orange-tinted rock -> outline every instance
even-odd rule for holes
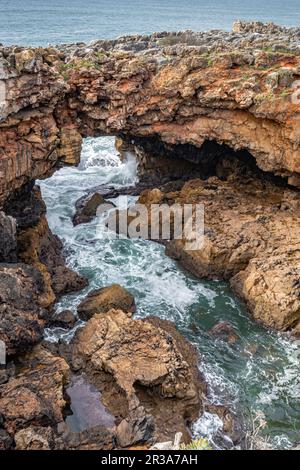
[[[191,422],[198,417],[202,407],[202,398],[206,388],[200,379],[197,367],[198,356],[195,351],[177,331],[171,323],[155,318],[143,320],[134,320],[120,310],[112,310],[105,314],[96,314],[89,320],[84,328],[78,332],[74,340],[72,360],[74,368],[83,370],[101,393],[102,402],[112,414],[118,417],[116,433],[120,447],[125,447],[138,443],[169,436],[174,430],[181,431],[187,436],[186,421]]]
[[[119,309],[129,313],[135,313],[135,301],[133,295],[120,285],[116,284],[114,285],[108,286],[91,292],[86,299],[81,302],[77,309],[79,318],[86,321],[92,317],[95,313],[106,313],[112,309]]]
[[[212,140],[235,149],[249,149],[261,169],[292,178],[298,186],[297,177],[300,173],[299,138],[299,116],[294,84],[299,78],[299,58],[292,47],[295,31],[277,27],[264,29],[264,36],[253,46],[248,37],[249,31],[256,31],[256,26],[247,25],[239,33],[240,37],[237,43],[235,33],[221,45],[219,32],[210,35],[209,43],[197,48],[197,35],[190,33],[191,48],[183,33],[175,36],[177,43],[172,45],[172,34],[162,35],[161,40],[155,35],[147,38],[154,46],[149,54],[139,55],[133,46],[131,51],[119,50],[128,47],[123,39],[102,43],[108,53],[99,53],[97,45],[79,48],[79,58],[74,53],[75,46],[63,46],[59,48],[4,48],[2,61],[1,84],[6,97],[1,105],[0,128],[0,204],[12,192],[32,179],[48,177],[61,164],[75,164],[79,162],[82,137],[102,134],[136,136],[159,136],[164,142],[172,144],[190,144],[201,147],[205,141]],[[267,48],[272,46],[279,33],[284,35],[286,45],[283,51],[266,52]],[[135,45],[142,38],[136,36]]]
[[[213,176],[206,181],[198,180],[188,181],[180,191],[165,193],[158,190],[146,191],[141,196],[140,201],[150,207],[153,201],[176,204],[203,203],[205,210],[205,229],[202,248],[192,251],[185,248],[185,240],[172,240],[167,246],[167,253],[179,261],[197,276],[209,278],[224,278],[230,280],[231,285],[238,295],[244,299],[256,320],[279,330],[291,330],[299,328],[300,316],[299,284],[300,270],[299,250],[300,246],[300,197],[297,191],[290,190],[260,179],[256,180],[250,174],[246,177],[236,172],[224,182]]]
[[[67,383],[69,375],[69,368],[65,360],[59,357],[55,357],[50,353],[39,346],[24,361],[24,368],[20,371],[16,377],[12,378],[5,384],[0,387],[0,412],[4,419],[4,427],[7,432],[13,434],[29,426],[41,426],[43,427],[54,426],[63,420],[63,410],[66,405],[64,398],[64,385]]]

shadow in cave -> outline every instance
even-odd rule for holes
[[[208,179],[209,177],[216,176],[221,180],[226,180],[229,176],[233,175],[237,177],[258,179],[271,182],[276,185],[282,187],[288,187],[287,178],[277,176],[269,172],[264,171],[259,168],[254,157],[248,150],[244,149],[236,151],[225,144],[220,144],[215,141],[205,141],[203,145],[199,148],[191,144],[170,144],[163,142],[158,136],[146,137],[135,137],[121,136],[124,148],[135,153],[138,161],[138,171],[141,183],[162,184],[179,179],[183,181],[195,178]]]

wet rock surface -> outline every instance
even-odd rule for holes
[[[95,313],[106,313],[112,309],[119,309],[129,313],[134,313],[136,309],[133,295],[120,285],[116,284],[114,285],[105,287],[91,292],[80,304],[77,309],[78,315],[81,320],[88,321]]]
[[[72,366],[74,370],[84,371],[91,383],[101,392],[102,402],[116,418],[116,437],[119,445],[125,447],[142,442],[147,442],[168,435],[175,429],[180,429],[188,440],[186,422],[191,422],[198,417],[202,407],[202,396],[204,395],[205,387],[199,376],[197,366],[197,354],[170,322],[163,322],[158,319],[134,320],[120,310],[111,310],[105,314],[96,314],[88,321],[85,327],[76,334],[72,348]]]
[[[300,310],[298,286],[299,274],[299,219],[300,201],[298,192],[287,188],[278,187],[274,183],[253,178],[250,174],[241,176],[238,171],[223,181],[216,177],[212,177],[205,181],[197,179],[187,182],[180,191],[166,192],[156,189],[142,193],[139,201],[149,206],[153,203],[179,204],[200,203],[205,205],[205,231],[201,249],[191,250],[185,248],[186,240],[173,240],[167,244],[167,253],[176,259],[197,276],[210,279],[219,278],[230,280],[231,285],[237,294],[244,299],[256,320],[279,330],[298,330],[300,319]]]
[[[69,329],[73,328],[77,320],[74,314],[71,310],[64,310],[56,314],[55,312],[54,312],[51,318],[48,319],[47,324],[48,327],[56,327],[60,328]]]
[[[23,447],[27,448],[32,445],[32,441],[36,441],[35,434],[39,436],[40,445],[43,447],[45,439],[44,432],[48,434],[49,429],[44,429],[54,426],[63,420],[63,411],[66,404],[64,397],[64,386],[67,382],[69,377],[69,367],[65,361],[59,357],[55,357],[41,347],[39,345],[30,355],[23,359],[24,369],[21,368],[19,372],[5,384],[0,386],[0,413],[3,418],[3,428],[11,437],[23,430],[22,434],[17,434],[16,443],[19,448]],[[36,426],[44,428],[42,433],[39,429],[34,429],[28,430],[29,426]]]
[[[0,339],[5,342],[7,355],[11,355],[24,352],[31,348],[42,339],[44,324],[45,324],[46,312],[42,307],[40,303],[40,298],[42,294],[42,279],[40,274],[36,269],[24,264],[6,264],[0,263]]]

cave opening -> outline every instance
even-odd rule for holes
[[[141,183],[156,184],[164,184],[170,181],[179,180],[185,181],[190,179],[199,178],[204,180],[214,176],[218,177],[222,181],[226,180],[230,177],[259,179],[265,181],[269,181],[280,187],[288,187],[288,178],[277,176],[272,173],[264,171],[258,167],[255,157],[246,149],[235,150],[225,144],[220,144],[213,140],[206,140],[200,148],[191,144],[173,144],[165,143],[159,136],[142,137],[120,135],[122,143],[120,147],[131,151],[136,155],[138,168],[138,173]]]

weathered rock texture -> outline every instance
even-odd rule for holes
[[[0,339],[5,342],[7,355],[25,352],[42,339],[43,330],[45,322],[46,313],[42,306],[43,286],[42,278],[39,271],[27,265],[20,263],[16,264],[0,264]]]
[[[187,268],[199,277],[212,278],[223,278],[229,280],[235,292],[245,300],[255,319],[267,325],[280,330],[293,330],[297,334],[300,324],[300,303],[299,288],[300,266],[300,193],[289,189],[277,187],[274,183],[236,173],[224,181],[216,177],[212,177],[205,181],[197,179],[187,182],[180,191],[166,192],[157,189],[145,191],[138,200],[150,207],[151,203],[161,204],[186,204],[203,203],[205,208],[205,228],[202,248],[192,251],[186,249],[186,240],[173,240],[167,244],[167,253],[178,260]]]
[[[59,357],[55,357],[50,353],[39,346],[34,351],[30,356],[24,359],[24,369],[19,372],[15,377],[10,379],[6,384],[0,386],[0,412],[3,418],[3,426],[6,432],[13,436],[16,432],[15,440],[18,448],[28,448],[41,446],[42,448],[46,448],[45,437],[39,428],[35,426],[44,428],[44,432],[49,435],[49,428],[54,427],[63,420],[63,411],[66,405],[64,397],[64,387],[68,380],[69,376],[69,368],[65,360]],[[36,439],[34,435],[39,434],[39,443],[33,444]],[[27,431],[21,432],[22,429]]]
[[[300,169],[299,146],[300,130],[299,104],[292,102],[293,83],[300,78],[299,59],[299,28],[290,29],[255,24],[236,25],[232,33],[217,31],[206,33],[166,33],[124,38],[114,41],[97,41],[90,45],[28,49],[20,47],[0,47],[1,110],[0,131],[0,171],[1,175],[0,202],[4,201],[10,193],[31,179],[46,177],[61,164],[74,164],[79,161],[82,136],[102,134],[144,136],[158,135],[165,143],[187,143],[201,147],[206,140],[214,140],[235,149],[248,149],[255,158],[259,167],[277,174],[290,177],[292,183],[298,184]]]
[[[95,313],[106,313],[112,309],[119,309],[127,313],[134,313],[136,309],[133,295],[120,285],[116,284],[114,285],[108,286],[91,292],[86,299],[81,302],[77,309],[79,317],[80,318],[85,321],[89,320]]]
[[[237,22],[232,32],[214,31],[203,33],[183,32],[124,37],[114,41],[96,41],[88,45],[84,44],[32,49],[0,46],[0,204],[9,216],[10,199],[37,178],[45,178],[62,165],[79,163],[82,137],[107,134],[123,137],[140,147],[140,139],[155,139],[166,152],[177,168],[172,177],[182,178],[194,171],[185,165],[179,166],[178,160],[191,146],[198,149],[190,162],[199,164],[205,169],[221,147],[235,150],[239,159],[247,159],[251,155],[260,169],[287,179],[291,185],[300,188],[300,138],[299,87],[300,69],[299,28],[287,29],[270,24]],[[299,318],[296,289],[298,267],[297,254],[297,236],[293,230],[283,230],[289,216],[282,215],[278,222],[268,222],[271,233],[267,239],[258,233],[257,245],[266,247],[259,250],[239,243],[241,229],[250,238],[246,227],[242,227],[244,211],[240,204],[235,213],[231,210],[230,201],[225,198],[228,216],[233,218],[230,244],[241,245],[240,250],[217,256],[211,256],[211,251],[194,261],[195,271],[202,275],[222,275],[232,278],[232,284],[245,299],[256,317],[273,326],[284,329],[296,326]],[[70,289],[56,280],[52,267],[48,268],[36,246],[36,236],[45,241],[47,229],[42,217],[33,228],[26,228],[19,238],[24,247],[21,258],[41,269],[45,288],[44,304],[51,304],[56,293]],[[14,256],[14,230],[7,220],[0,227],[0,236],[5,242],[2,258]],[[273,204],[264,204],[265,195],[262,191],[254,203],[268,214]],[[150,174],[150,179],[163,176],[166,166],[165,162]],[[141,168],[149,173],[149,166],[141,156]],[[267,284],[267,278],[276,283],[276,291]],[[262,253],[272,251],[267,262]],[[180,151],[173,154],[174,146],[182,146]],[[167,165],[169,174],[173,163],[169,161]],[[294,254],[289,257],[290,245]],[[251,197],[244,206],[251,205]]]
[[[173,435],[174,430],[182,431],[189,440],[186,425],[197,418],[202,410],[202,401],[205,391],[205,385],[201,382],[197,366],[198,359],[195,351],[177,331],[171,323],[154,317],[144,320],[134,320],[127,314],[119,310],[111,310],[105,314],[96,314],[89,320],[84,328],[78,332],[74,342],[72,354],[72,367],[78,371],[85,371],[89,380],[100,390],[102,402],[116,418],[116,435],[119,446],[126,447],[141,442],[147,442]]]
[[[80,289],[87,284],[87,280],[83,278],[65,266],[65,259],[62,252],[63,244],[50,230],[45,216],[46,208],[40,194],[39,188],[30,186],[24,187],[6,201],[5,208],[7,215],[0,213],[0,235],[2,243],[0,249],[0,339],[5,342],[8,356],[23,353],[31,348],[42,339],[44,328],[52,307],[56,299],[63,294]]]

